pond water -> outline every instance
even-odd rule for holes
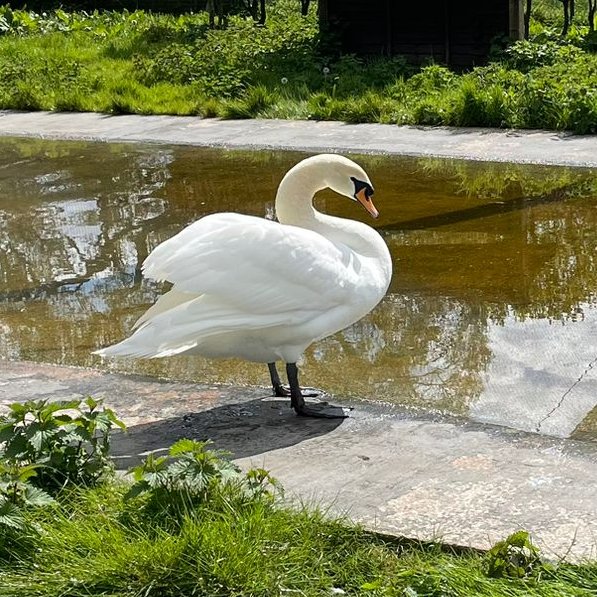
[[[561,437],[597,441],[597,178],[595,170],[409,158],[358,156],[377,189],[375,202],[382,215],[373,224],[383,233],[394,259],[394,277],[386,299],[368,316],[348,329],[313,345],[307,352],[302,375],[304,383],[323,387],[332,393],[388,402]],[[200,216],[217,211],[234,211],[261,216],[272,214],[275,189],[284,172],[305,155],[282,152],[242,152],[156,145],[106,144],[15,139],[0,139],[0,358],[98,367],[208,383],[269,384],[265,365],[184,357],[146,361],[123,360],[104,363],[90,351],[124,338],[136,319],[164,289],[141,278],[139,266],[150,250]],[[327,191],[316,199],[319,209],[368,222],[364,209]]]

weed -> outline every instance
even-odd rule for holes
[[[524,578],[532,575],[536,573],[538,569],[542,567],[542,563],[537,547],[533,545],[528,532],[524,531],[518,531],[492,547],[484,558],[486,563],[489,576],[497,578],[507,577],[510,578]]]
[[[69,483],[91,485],[96,483],[113,467],[109,459],[110,435],[113,426],[125,427],[112,411],[91,398],[87,398],[84,402],[80,400],[49,402],[45,400],[11,404],[9,413],[0,417],[0,459],[18,467],[33,467],[23,471],[36,471],[32,481],[38,487],[51,492],[55,492]]]
[[[273,496],[269,489],[277,487],[277,483],[267,472],[260,469],[253,469],[245,474],[234,464],[230,460],[230,455],[225,452],[207,449],[211,442],[201,442],[182,438],[170,448],[168,456],[156,457],[151,455],[140,465],[132,469],[134,483],[126,497],[130,499],[140,496],[146,497],[144,511],[162,516],[166,513],[182,521],[188,512],[201,505],[210,502],[215,502],[224,495],[233,495],[237,498],[252,501]]]

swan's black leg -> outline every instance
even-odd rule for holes
[[[344,409],[340,407],[330,405],[327,403],[317,403],[307,404],[304,399],[298,380],[298,370],[295,363],[286,363],[286,369],[290,388],[291,406],[299,416],[326,418],[346,418],[347,416]]]
[[[290,396],[289,390],[283,386],[276,368],[275,361],[267,364],[268,365],[274,396],[279,397],[286,397]]]
[[[282,384],[274,361],[268,364],[271,381],[274,396],[279,397],[290,397],[291,395],[290,388]],[[304,388],[300,390],[304,397],[314,397],[318,396],[324,392],[322,392],[312,388],[306,388],[306,392]]]

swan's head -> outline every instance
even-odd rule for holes
[[[374,190],[368,176],[360,166],[351,160],[345,157],[333,154],[323,154],[315,157],[321,158],[326,164],[325,178],[327,183],[327,186],[336,192],[360,203],[373,218],[377,218],[379,214],[372,201]]]

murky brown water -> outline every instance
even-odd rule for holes
[[[377,187],[376,204],[382,215],[374,224],[382,230],[393,254],[395,273],[388,296],[372,314],[350,328],[311,347],[303,368],[303,382],[337,393],[391,402],[553,435],[597,440],[597,172],[590,170],[473,163],[458,161],[372,157],[358,158]],[[194,357],[103,363],[90,351],[123,338],[142,311],[155,300],[161,288],[140,278],[139,265],[151,249],[203,214],[231,210],[257,215],[272,213],[275,189],[284,172],[303,155],[280,152],[232,152],[176,147],[0,139],[0,358],[95,366],[205,382],[268,384],[266,366],[233,361],[209,361]],[[344,199],[327,192],[317,199],[321,210],[366,221],[366,214]]]

